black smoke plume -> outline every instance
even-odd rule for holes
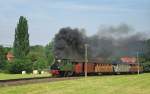
[[[69,58],[74,59],[79,58],[83,58],[84,50],[84,46],[82,45],[86,42],[85,41],[83,38],[83,34],[77,29],[72,29],[68,27],[66,28],[64,28],[60,29],[60,30],[58,34],[56,34],[54,41],[54,53],[57,59],[58,58]]]
[[[143,33],[138,32],[134,32],[134,29],[129,26],[125,24],[121,24],[118,26],[100,27],[99,31],[94,35],[89,37],[80,30],[78,29],[74,29],[68,28],[70,27],[60,29],[59,33],[57,34],[56,35],[54,39],[54,53],[57,58],[64,58],[79,59],[83,59],[84,57],[85,50],[84,45],[87,44],[88,44],[88,58],[92,58],[90,59],[97,58],[109,58],[127,56],[136,56],[136,53],[139,52],[145,53],[147,49],[145,42],[146,38],[145,34]]]

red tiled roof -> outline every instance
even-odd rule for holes
[[[135,57],[123,57],[122,56],[121,61],[129,64],[135,64],[137,60]]]
[[[6,56],[8,61],[12,61],[14,57],[14,55],[10,52],[8,52]]]

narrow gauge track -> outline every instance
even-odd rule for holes
[[[78,79],[82,77],[65,77],[61,78],[57,77],[59,78],[49,77],[36,77],[34,78],[27,78],[15,79],[1,80],[0,81],[0,87],[9,86],[13,86],[20,85],[29,84],[36,83],[49,82],[60,81],[67,80]]]

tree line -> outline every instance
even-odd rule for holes
[[[53,61],[52,47],[52,43],[51,42],[45,46],[46,47],[40,45],[30,46],[29,39],[28,26],[28,22],[26,18],[22,16],[20,16],[19,20],[15,29],[15,37],[14,41],[13,46],[12,48],[0,46],[0,70],[1,72],[18,73],[22,73],[20,72],[25,71],[29,73],[33,71],[34,70],[40,70],[38,71],[49,69],[49,67]],[[6,57],[6,56],[8,52],[12,52],[14,56],[14,59],[12,61],[8,61]]]

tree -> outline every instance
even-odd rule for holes
[[[43,46],[39,45],[34,45],[36,46],[31,46],[30,49],[30,51],[28,55],[27,54],[27,58],[31,60],[33,62],[37,61],[38,59],[42,58],[46,60],[46,56],[44,50],[45,52],[45,48]]]
[[[11,62],[8,62],[6,57],[7,53],[12,49],[10,47],[6,47],[0,46],[0,72],[8,72],[9,64]]]
[[[150,62],[150,40],[149,38],[146,42],[147,49],[146,54],[146,56],[145,56],[147,60],[149,60]]]
[[[33,62],[37,61],[40,57],[41,56],[38,52],[34,52],[33,51],[29,52],[29,54],[27,56],[27,58],[31,60]]]
[[[13,48],[14,56],[17,58],[22,58],[26,56],[29,52],[30,47],[29,46],[29,39],[28,28],[28,24],[26,18],[22,16],[20,16],[19,21],[15,30],[15,38]]]
[[[40,71],[44,69],[47,69],[48,68],[48,64],[46,60],[44,58],[40,58],[35,62],[33,64],[33,69],[39,70]]]
[[[146,40],[146,48],[147,46],[146,51],[142,57],[142,60],[139,61],[143,63],[140,64],[143,66],[144,72],[150,72],[150,39]]]
[[[12,60],[14,61],[10,63],[9,66],[9,72],[12,73],[21,73],[22,71],[26,71],[27,73],[31,73],[32,72],[33,64],[29,59],[21,58],[23,59],[18,59]]]
[[[44,47],[40,45],[34,45],[36,46],[31,46],[30,49],[30,51],[28,55],[27,54],[27,58],[31,60],[33,64],[33,68],[35,71],[35,69],[40,71],[44,69],[47,69],[48,67],[48,63],[45,53],[45,47]]]
[[[53,50],[53,42],[50,42],[52,43],[47,44],[45,48],[45,52],[47,60],[49,64],[50,65],[51,65],[54,59]]]
[[[150,61],[146,61],[143,63],[142,64],[144,72],[150,72]]]
[[[5,56],[6,58],[5,53],[3,46],[0,46],[0,69],[1,71],[4,67],[5,63]]]

